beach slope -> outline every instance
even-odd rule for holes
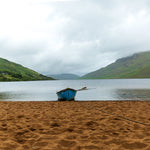
[[[0,102],[0,150],[126,150],[124,149],[131,150],[139,150],[150,150],[150,102],[142,101],[130,101],[116,102],[107,101],[103,102]]]

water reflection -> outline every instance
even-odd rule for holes
[[[24,97],[25,97],[26,94],[13,92],[1,92],[0,95],[0,101],[13,101],[15,99],[16,100],[20,100]]]
[[[116,95],[117,97],[116,98],[120,100],[150,100],[150,89],[120,89],[116,90]]]
[[[2,92],[4,93],[0,93],[0,101],[5,101],[9,99],[12,99],[12,94],[8,92]]]

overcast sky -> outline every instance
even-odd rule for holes
[[[73,73],[81,75],[95,70],[105,66],[113,62],[118,58],[130,55],[136,52],[150,50],[150,0],[0,0],[0,56],[9,60],[23,65],[41,73],[46,74],[69,73]]]

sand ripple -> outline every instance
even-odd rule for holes
[[[123,102],[0,102],[0,150],[125,150],[123,149],[130,150],[150,150],[150,126],[148,126],[125,120],[117,116],[118,115],[150,125],[150,102],[141,102],[135,101],[133,102],[129,101]],[[117,115],[109,115],[112,113]]]

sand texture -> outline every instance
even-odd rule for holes
[[[132,101],[126,101],[122,102],[0,102],[0,150],[150,150],[150,102]]]

